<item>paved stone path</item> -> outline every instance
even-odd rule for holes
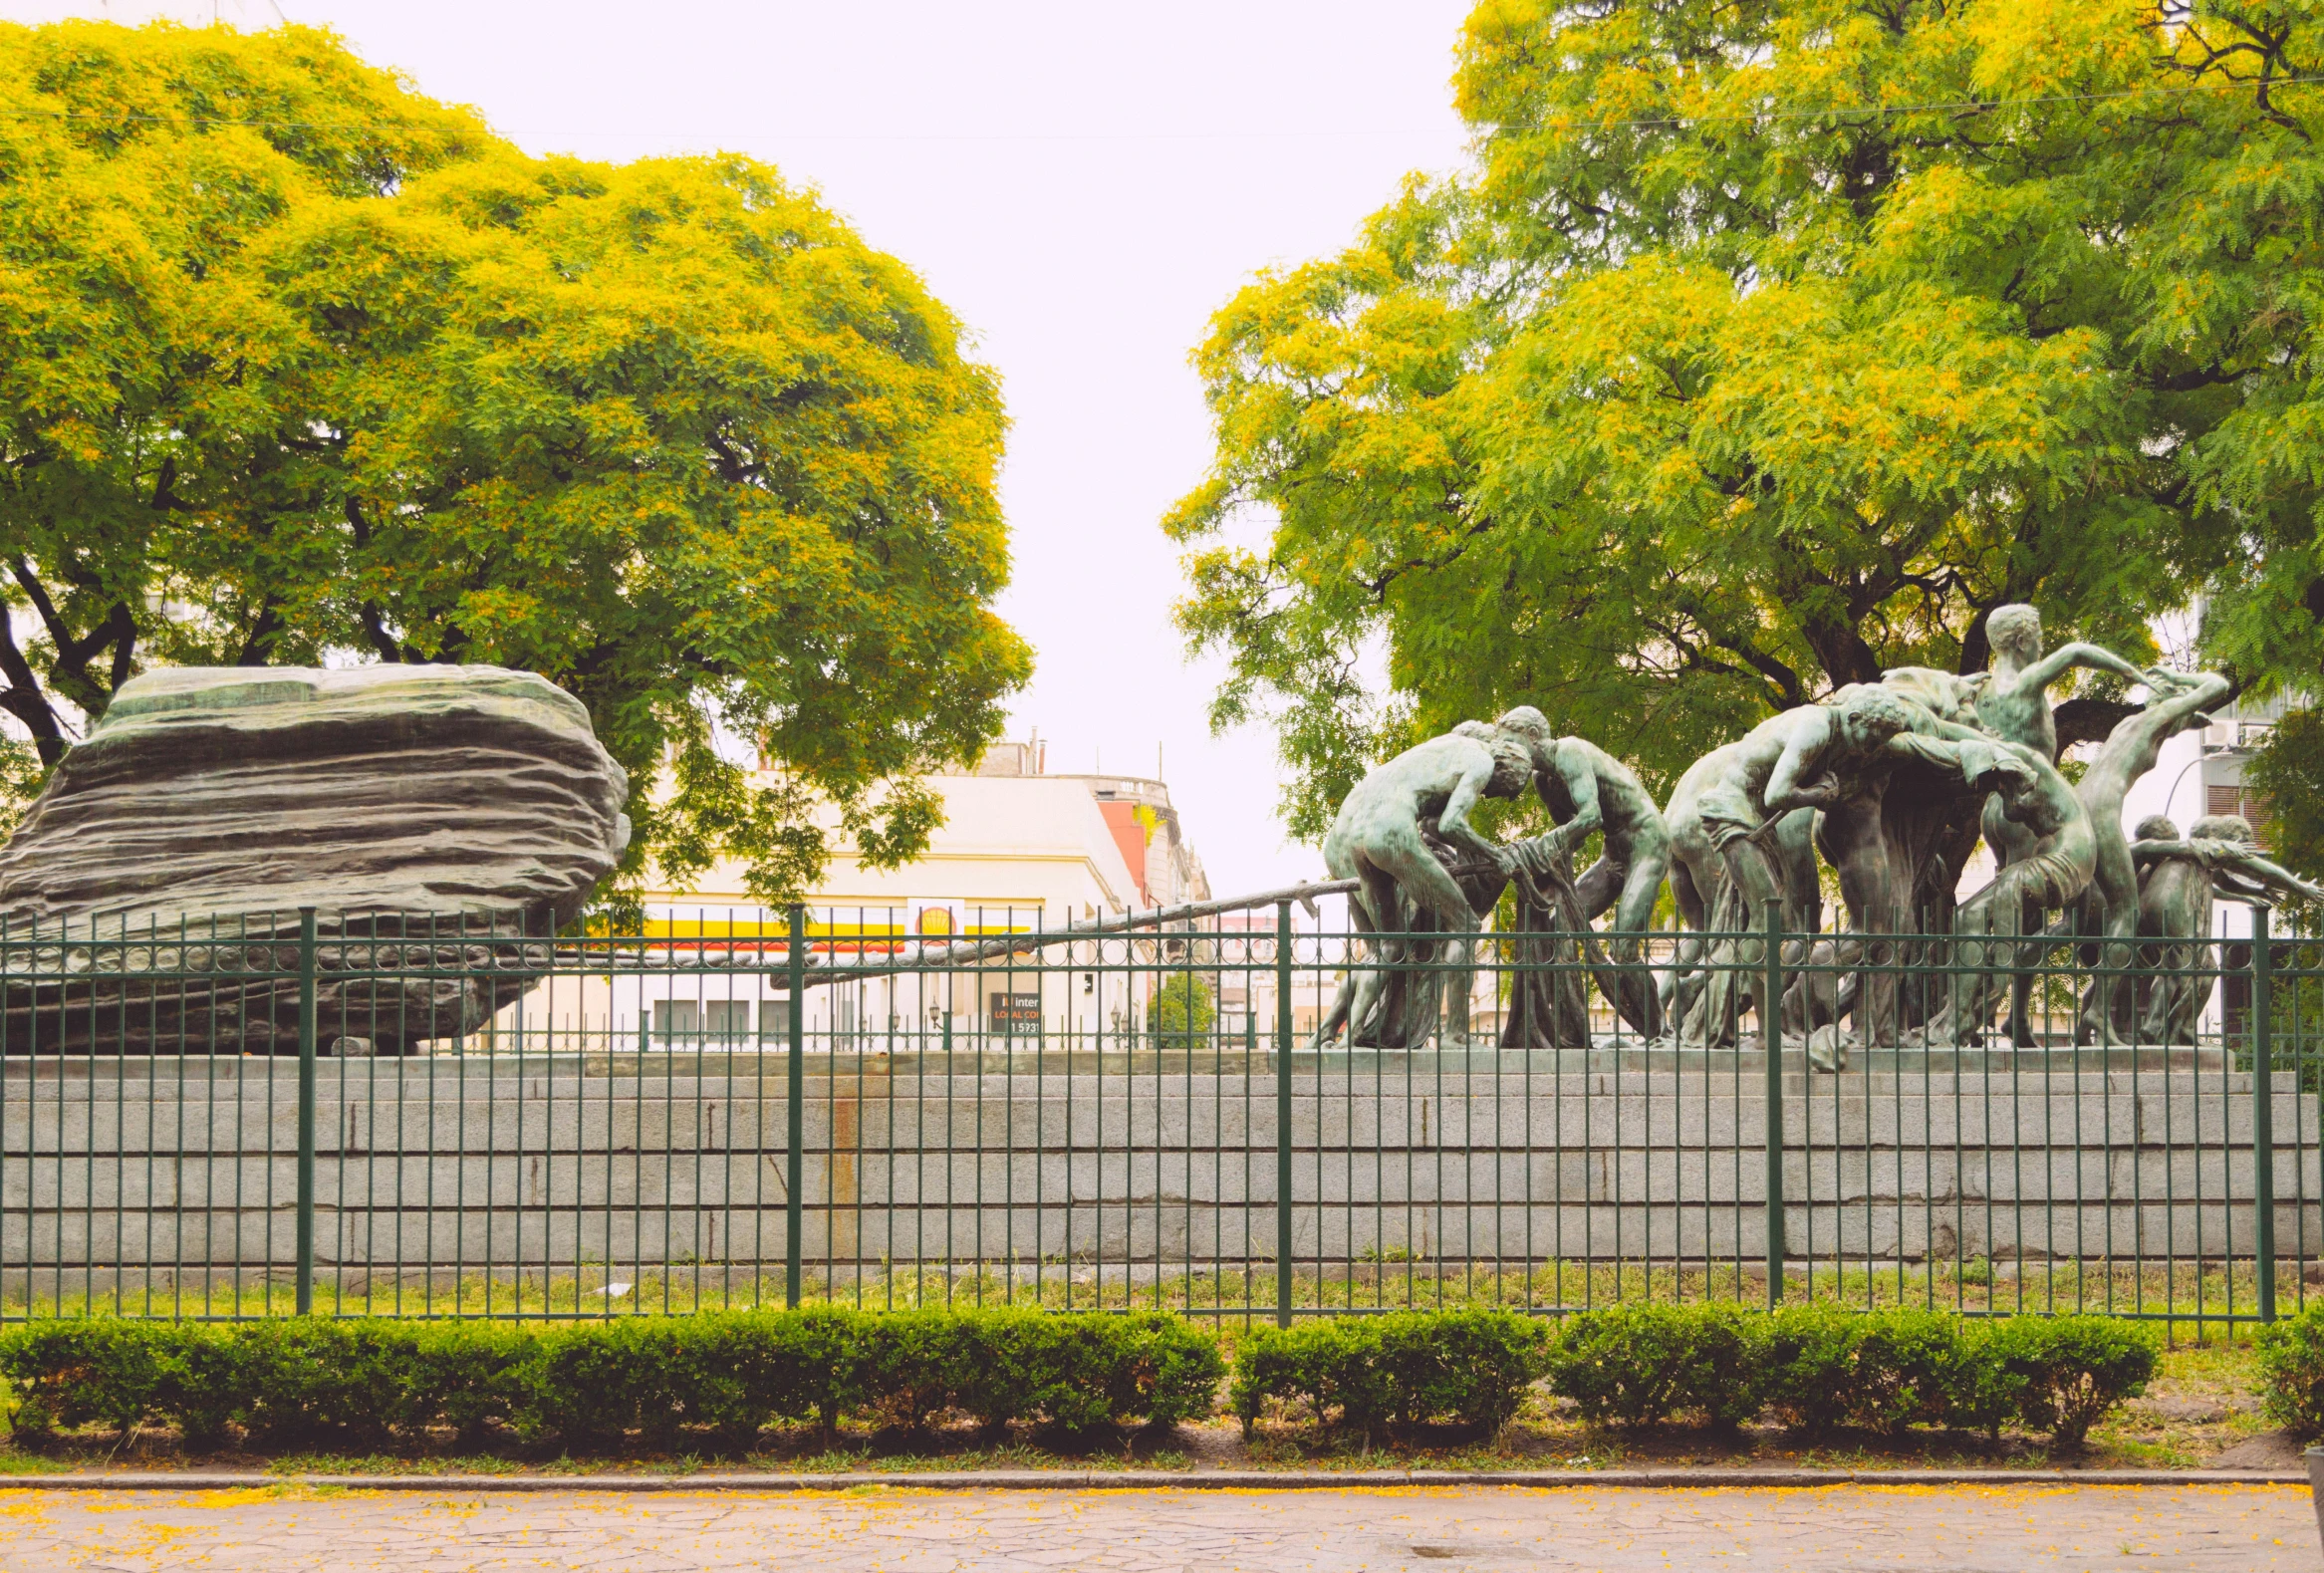
[[[1234,1492],[1185,1490],[665,1494],[176,1491],[0,1491],[0,1567],[11,1573],[157,1573],[185,1569],[423,1573],[548,1569],[625,1573],[813,1568],[820,1573],[952,1573],[970,1570],[1180,1570],[1610,1569],[1944,1570],[1951,1573],[2108,1569],[2324,1569],[2307,1491],[2295,1487],[1843,1487],[1800,1489],[1472,1488],[1426,1487]]]

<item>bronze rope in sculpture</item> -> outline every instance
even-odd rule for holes
[[[2122,831],[2123,800],[2174,732],[2201,726],[2231,686],[2224,677],[2145,667],[2080,642],[2045,653],[2036,609],[2006,605],[1989,614],[1990,669],[1966,675],[1907,666],[1772,717],[1688,767],[1660,811],[1632,769],[1586,738],[1556,736],[1539,710],[1524,705],[1420,744],[1378,767],[1347,798],[1325,844],[1332,876],[1363,882],[1350,907],[1368,950],[1314,1040],[1383,1048],[1471,1045],[1467,1016],[1483,922],[1513,882],[1519,894],[1500,954],[1561,965],[1517,969],[1497,1040],[1503,1049],[1588,1047],[1588,981],[1640,1037],[1698,1048],[1735,1047],[1741,1006],[1765,971],[1753,931],[1765,903],[1778,902],[1795,945],[1820,927],[1819,859],[1836,874],[1847,927],[1812,941],[1819,968],[1793,979],[1775,1016],[1822,1070],[1846,1064],[1845,1018],[1864,1041],[1949,1047],[1981,1043],[2005,1000],[2010,1040],[2029,1045],[2026,993],[2042,944],[2087,935],[2086,958],[2121,968],[2132,954],[2163,961],[2208,934],[2212,899],[2324,898],[2250,848],[2248,835],[2207,820],[2184,843],[2167,821],[2145,824],[2135,844]],[[2061,775],[2048,688],[2077,666],[2144,685],[2149,702],[2116,726],[2076,784]],[[2082,1041],[2189,1042],[2199,1001],[2192,984],[2096,982],[2084,993]],[[1896,951],[1883,934],[1918,932],[1942,948],[1949,982],[1909,999],[1877,964],[1861,989],[1853,968]],[[1519,798],[1530,783],[1554,829],[1529,841],[1494,845],[1468,822],[1479,800]],[[1655,985],[1643,945],[1667,877],[1683,933]],[[1957,904],[1953,895],[1980,839],[1992,852],[1994,879]],[[1570,855],[1594,834],[1604,852],[1577,880]]]

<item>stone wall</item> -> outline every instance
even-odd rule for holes
[[[781,1057],[723,1056],[696,1062],[562,1058],[327,1061],[318,1070],[317,1261],[343,1283],[396,1273],[775,1262],[784,1256],[786,1111]],[[1143,1272],[1273,1259],[1276,1170],[1274,1077],[1238,1068],[1141,1070],[1030,1056],[957,1074],[878,1057],[816,1068],[806,1084],[806,1258],[811,1270],[1072,1260]],[[1765,1248],[1765,1077],[1750,1055],[1682,1068],[1489,1069],[1426,1062],[1294,1064],[1292,1111],[1294,1240],[1302,1264],[1389,1261],[1761,1261]],[[2159,1069],[2063,1072],[2055,1055],[2026,1067],[1786,1077],[1785,1223],[1793,1257],[2211,1260],[2253,1253],[2252,1077],[2184,1057]],[[178,1275],[277,1271],[293,1261],[298,1117],[295,1062],[242,1059],[0,1065],[0,1287],[73,1288],[121,1264]],[[2284,1262],[2324,1257],[2315,1099],[2274,1078],[2276,1236]]]

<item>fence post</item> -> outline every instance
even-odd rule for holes
[[[1757,1010],[1765,1056],[1766,1266],[1768,1306],[1772,1309],[1780,1302],[1786,1247],[1783,1160],[1784,1127],[1780,1021],[1782,990],[1781,944],[1783,908],[1777,899],[1764,903],[1763,921],[1765,974]]]
[[[2271,997],[2271,946],[2268,909],[2254,906],[2252,916],[2252,964],[2250,1015],[2253,1089],[2252,1136],[2254,1151],[2253,1202],[2258,1316],[2263,1323],[2276,1320],[2276,1253],[2273,1184]]]
[[[303,906],[300,911],[298,1020],[298,1083],[295,1247],[295,1309],[300,1316],[310,1314],[313,1307],[317,1057],[317,909]]]
[[[1292,1195],[1292,1095],[1291,1090],[1293,1037],[1290,903],[1278,902],[1275,948],[1276,998],[1276,1192],[1277,1326],[1290,1327],[1293,1292],[1292,1259],[1293,1244]]]
[[[804,908],[796,903],[790,908],[787,961],[790,993],[786,1074],[787,1098],[786,1216],[785,1305],[796,1308],[801,1300],[803,1225],[804,985],[806,965],[806,924]]]

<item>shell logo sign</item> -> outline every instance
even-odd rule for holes
[[[910,934],[923,941],[947,940],[966,934],[968,927],[961,903],[941,900],[915,900],[910,903],[907,918]]]

